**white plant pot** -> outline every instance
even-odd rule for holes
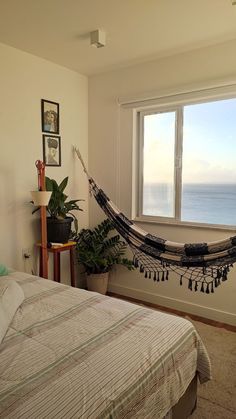
[[[47,206],[50,200],[50,199],[52,192],[50,191],[31,191],[32,200],[33,200],[35,206]]]
[[[87,278],[87,287],[89,291],[92,291],[100,293],[104,295],[106,294],[107,290],[108,282],[109,272],[105,272],[107,273],[85,275]]]

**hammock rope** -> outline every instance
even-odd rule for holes
[[[125,216],[106,195],[89,174],[84,163],[79,150],[75,148],[76,153],[88,178],[90,187],[90,191],[106,215],[113,223],[116,229],[119,233],[127,242],[133,253],[133,261],[134,265],[147,278],[151,278],[156,282],[168,280],[170,271],[174,272],[179,275],[180,286],[182,284],[185,277],[188,281],[188,289],[203,292],[208,294],[213,292],[221,283],[222,280],[226,282],[230,269],[236,261],[236,236],[230,237],[226,239],[218,241],[206,243],[176,243],[158,237],[147,232],[139,227]]]

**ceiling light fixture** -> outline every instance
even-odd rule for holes
[[[95,30],[95,31],[90,32],[90,41],[91,45],[97,48],[100,48],[105,46],[106,42],[106,33],[103,31],[99,30]]]

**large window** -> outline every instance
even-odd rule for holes
[[[184,104],[163,108],[152,108],[148,110],[143,110],[138,113],[140,122],[140,149],[139,215],[149,218],[172,220],[176,222],[186,222],[206,224],[236,226],[236,99],[230,99]]]

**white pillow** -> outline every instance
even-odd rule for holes
[[[15,314],[18,308],[22,303],[24,299],[24,294],[22,288],[14,280],[10,280],[7,278],[0,277],[0,343],[1,343]]]

